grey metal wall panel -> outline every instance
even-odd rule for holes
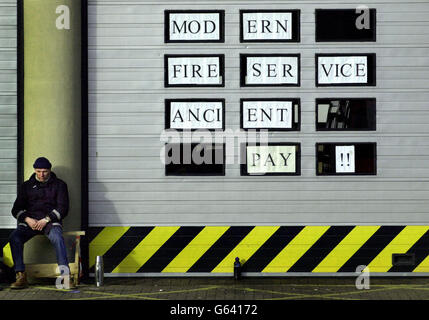
[[[429,1],[376,0],[367,5],[377,9],[377,41],[362,43],[315,43],[315,8],[354,8],[362,4],[355,1],[258,1],[254,0],[212,1],[127,1],[89,0],[89,226],[140,225],[196,225],[351,224],[429,224],[429,139]],[[227,165],[225,177],[166,177],[164,166],[160,160],[161,146],[160,136],[164,126],[164,99],[189,98],[224,98],[226,102],[226,129],[238,130],[240,126],[240,98],[301,98],[301,130],[297,132],[270,132],[270,142],[301,142],[301,177],[241,177],[237,154],[236,164]],[[317,132],[315,128],[315,99],[325,97],[372,97],[377,99],[377,130],[370,132]],[[240,88],[240,53],[301,53],[301,86],[290,88]],[[315,53],[348,53],[377,53],[377,83],[376,87],[315,87]],[[301,41],[297,43],[239,43],[239,9],[301,9]],[[377,142],[377,176],[346,176],[328,177],[316,176],[315,144],[322,142]],[[164,88],[164,54],[225,54],[225,88]],[[164,12],[166,10],[225,9],[225,43],[164,43]]]
[[[16,221],[12,216],[10,212],[13,202],[16,196],[17,170],[17,12],[16,1],[8,0],[2,0],[0,3],[0,228],[10,228],[16,226]]]

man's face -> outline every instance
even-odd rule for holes
[[[37,178],[40,182],[44,182],[47,181],[50,175],[51,170],[49,169],[42,169],[36,168],[35,171]]]

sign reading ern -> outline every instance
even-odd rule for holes
[[[300,33],[299,29],[300,23],[300,10],[240,10],[240,42],[300,42]]]
[[[165,87],[198,86],[209,86],[220,87],[224,86],[224,55],[165,55],[164,63],[165,71]]]
[[[191,10],[179,11],[165,10],[165,42],[224,42],[224,19],[225,11],[221,10],[209,10],[199,11]]]
[[[240,57],[241,81],[241,86],[300,86],[300,54],[265,54],[261,55],[247,54],[241,54]]]

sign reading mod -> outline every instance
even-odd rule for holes
[[[224,18],[225,12],[221,10],[193,11],[195,10],[181,11],[177,11],[165,10],[165,42],[224,42]]]
[[[184,86],[216,86],[214,87],[224,86],[224,55],[165,55],[164,63],[165,67],[165,87],[173,86],[177,87]]]
[[[300,54],[286,54],[284,55],[276,54],[254,55],[248,54],[241,54],[240,57],[241,79],[241,86],[300,86]]]
[[[246,130],[251,129],[284,130],[299,130],[299,122],[298,118],[299,114],[299,99],[241,99],[241,128]]]
[[[300,175],[300,143],[269,143],[266,145],[246,145],[245,151],[246,163],[241,165],[241,175]]]
[[[203,100],[198,99],[184,100],[167,100],[165,101],[166,129],[171,129],[182,130],[186,129],[190,130],[205,129],[224,129],[224,120],[225,108],[224,110],[225,100],[220,99],[216,100],[203,99]]]
[[[240,42],[299,42],[300,38],[299,26],[300,24],[300,10],[240,10]]]
[[[375,54],[355,54],[347,55],[325,54],[316,54],[316,86],[375,86],[376,64],[376,58]]]

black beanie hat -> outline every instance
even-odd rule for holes
[[[38,157],[34,163],[33,168],[44,169],[51,169],[52,166],[48,159],[47,159],[44,157]]]

